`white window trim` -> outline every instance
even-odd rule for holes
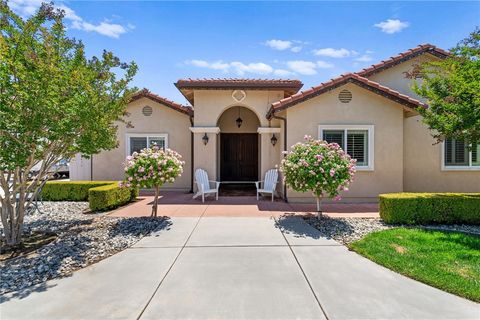
[[[147,147],[148,145],[148,138],[163,138],[165,141],[165,149],[169,148],[168,147],[168,134],[164,133],[127,133],[126,136],[126,148],[125,153],[126,151],[126,156],[130,156],[129,150],[130,152],[130,138],[133,137],[146,137],[147,139]]]
[[[362,166],[356,165],[357,171],[374,171],[374,125],[328,125],[320,124],[318,127],[318,138],[322,140],[323,138],[323,131],[326,130],[368,130],[368,166]],[[344,134],[344,146],[347,146],[346,141],[348,135]]]
[[[441,144],[441,171],[480,171],[480,166],[473,166],[472,163],[472,152],[470,149],[469,154],[469,165],[467,166],[447,166],[445,163],[445,139]]]

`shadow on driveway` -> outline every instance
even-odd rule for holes
[[[47,280],[71,276],[74,271],[85,267],[109,257],[131,246],[144,236],[156,231],[169,228],[172,223],[168,217],[151,218],[147,217],[139,217],[115,219],[109,217],[89,218],[78,217],[70,220],[42,222],[35,221],[34,230],[47,230],[57,234],[58,238],[52,242],[27,255],[7,260],[1,264],[0,281],[2,283],[0,301],[2,303],[14,298],[22,299],[34,292],[40,292],[49,289],[53,285],[47,285]],[[10,293],[10,288],[15,288]]]

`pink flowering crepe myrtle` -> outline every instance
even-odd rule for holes
[[[341,200],[340,192],[347,191],[356,171],[356,160],[351,158],[348,154],[343,151],[337,143],[328,143],[324,141],[312,139],[311,136],[305,135],[305,143],[297,143],[291,147],[291,152],[284,152],[285,156],[281,163],[280,169],[283,174],[286,185],[296,191],[301,192],[311,192],[316,197],[317,203],[317,211],[320,216],[321,213],[320,206],[321,198],[327,196],[336,200]]]
[[[181,155],[175,151],[169,149],[163,150],[154,144],[154,147],[142,149],[139,153],[135,152],[126,158],[125,165],[125,180],[119,184],[122,186],[129,187],[155,189],[155,198],[152,207],[152,217],[157,217],[157,211],[159,191],[160,187],[166,183],[173,183],[177,177],[181,176],[185,162],[181,160]]]

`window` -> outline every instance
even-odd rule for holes
[[[468,144],[461,140],[451,139],[445,139],[443,146],[443,165],[445,169],[476,169],[480,170],[480,144],[472,144],[470,149]]]
[[[374,126],[370,125],[343,125],[345,126],[337,125],[319,125],[319,138],[330,143],[336,143],[353,158],[357,160],[357,168],[360,170],[373,170],[373,142]]]
[[[127,141],[126,145],[127,155],[131,155],[134,152],[138,152],[145,148],[150,147],[156,145],[160,148],[164,149],[168,147],[167,144],[167,134],[127,134]]]

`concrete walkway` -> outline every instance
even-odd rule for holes
[[[139,241],[135,246],[96,264],[76,272],[72,277],[50,281],[19,297],[5,296],[0,307],[1,319],[195,319],[480,319],[479,305],[396,274],[350,251],[332,240],[322,238],[316,230],[305,224],[301,218],[293,216],[275,220],[271,218],[236,218],[200,216],[196,218],[171,218],[171,227]]]

